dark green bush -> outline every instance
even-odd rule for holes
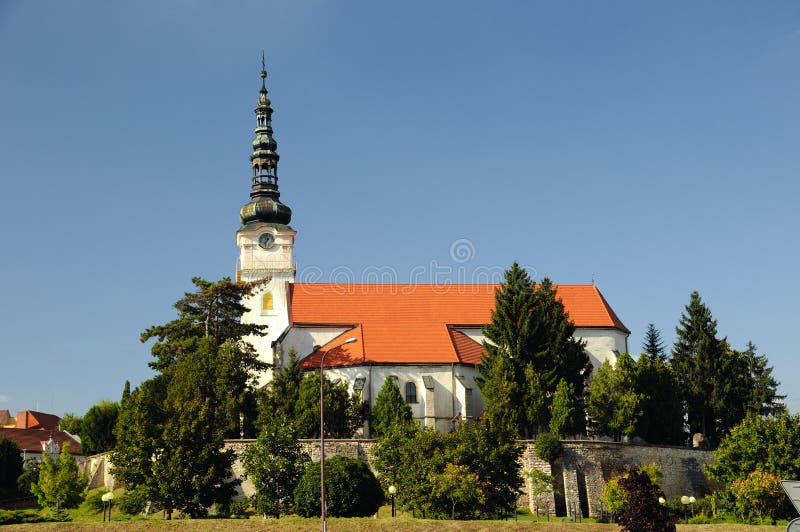
[[[536,439],[534,443],[534,447],[536,454],[539,458],[548,462],[553,462],[562,455],[563,449],[560,439],[558,437],[551,434],[540,434]]]
[[[109,491],[106,487],[102,487],[91,490],[87,492],[84,498],[84,505],[90,509],[99,512],[103,510],[103,505],[102,496]]]
[[[235,518],[246,518],[248,515],[250,504],[250,498],[244,498],[236,502],[232,502],[230,505],[230,517]]]
[[[31,510],[14,510],[12,511],[0,510],[0,525],[47,522],[52,520],[41,515],[37,511]]]
[[[144,490],[140,488],[127,489],[120,498],[116,500],[114,505],[122,514],[135,515],[142,513],[146,506],[148,497]]]
[[[383,491],[377,479],[366,464],[357,459],[335,456],[325,461],[325,481],[327,508],[327,515],[338,517],[361,517],[373,515],[384,501]],[[295,508],[298,514],[304,517],[320,516],[320,470],[319,461],[308,465],[294,492]]]

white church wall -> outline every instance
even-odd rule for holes
[[[282,363],[287,363],[289,359],[289,352],[292,348],[296,350],[297,356],[300,360],[311,354],[316,346],[321,346],[326,344],[349,329],[348,327],[292,327],[281,341],[282,347]]]
[[[576,328],[574,336],[586,342],[585,350],[588,354],[595,371],[607,360],[613,365],[616,361],[616,357],[618,353],[627,352],[627,334],[616,329],[580,328]]]
[[[332,380],[340,379],[347,383],[351,392],[357,378],[365,378],[362,398],[372,406],[387,376],[395,376],[402,396],[406,398],[406,382],[413,382],[416,387],[416,403],[409,403],[413,417],[423,425],[430,424],[440,431],[449,431],[453,429],[453,419],[459,416],[466,417],[469,411],[473,417],[479,416],[485,409],[475,379],[477,372],[473,366],[441,364],[434,365],[358,366],[326,369],[326,377]],[[426,416],[427,401],[432,397],[433,403],[433,416]],[[428,393],[423,376],[428,377],[433,386],[433,394]],[[472,396],[468,406],[466,388],[472,389]]]
[[[616,360],[616,353],[627,352],[627,334],[616,329],[606,328],[576,328],[574,336],[585,341],[586,345],[585,349],[595,370],[596,371],[606,359],[611,363],[614,364]],[[481,328],[459,328],[458,330],[476,342],[481,343],[486,339]]]

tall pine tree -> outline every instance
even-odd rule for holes
[[[635,371],[635,391],[642,395],[641,408],[642,414],[636,425],[636,434],[649,443],[656,444],[681,445],[685,442],[683,395],[675,374],[670,365],[659,356],[651,357],[649,353],[645,352],[637,359]]]
[[[486,353],[479,369],[485,380],[481,387],[488,418],[504,419],[504,423],[514,423],[520,435],[529,437],[547,427],[550,416],[549,409],[540,408],[542,397],[552,397],[559,382],[564,379],[575,390],[579,412],[578,418],[582,418],[583,406],[580,398],[592,368],[582,342],[574,338],[575,327],[568,316],[554,286],[546,277],[539,286],[535,285],[525,270],[515,262],[505,273],[505,278],[495,295],[495,306],[490,323],[484,327]]]
[[[657,329],[653,323],[649,323],[645,334],[645,338],[642,345],[645,354],[652,360],[659,359],[663,362],[667,359],[665,345],[661,337],[660,331]]]
[[[767,365],[767,357],[758,354],[754,345],[750,342],[744,352],[732,349],[725,338],[717,339],[717,323],[697,292],[693,292],[677,329],[678,338],[673,349],[672,364],[684,391],[690,432],[702,432],[713,447],[748,414],[765,415],[783,411],[782,396],[777,394],[778,383],[772,375],[772,368]]]
[[[710,443],[715,446],[719,439],[717,432],[717,413],[726,406],[720,402],[719,383],[728,377],[721,372],[726,350],[726,340],[717,338],[717,321],[713,319],[710,309],[704,303],[696,290],[690,297],[690,301],[680,319],[679,325],[676,329],[677,339],[673,347],[671,363],[679,379],[684,395],[690,433],[703,433]]]

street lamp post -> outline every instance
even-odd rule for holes
[[[388,487],[388,491],[391,496],[391,504],[392,506],[391,515],[393,518],[396,516],[395,503],[395,498],[396,488],[393,484]]]
[[[320,361],[320,450],[321,456],[320,461],[321,483],[320,493],[321,495],[321,522],[322,532],[327,532],[326,519],[325,481],[325,458],[324,435],[324,364],[325,356],[330,352],[340,348],[343,345],[356,342],[358,338],[352,337],[346,340],[340,345],[323,352]]]
[[[690,497],[683,495],[680,500],[684,507],[684,511],[685,523],[688,524],[688,517],[687,508],[691,500]]]
[[[692,517],[694,518],[695,517],[694,508],[694,503],[696,502],[696,498],[694,496],[690,496],[689,499],[691,506]]]
[[[107,492],[100,497],[103,503],[103,521],[106,522],[106,514],[108,522],[112,521],[111,520],[111,509],[114,497],[113,492]],[[107,510],[105,509],[107,505]]]

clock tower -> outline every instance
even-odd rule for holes
[[[257,124],[250,157],[252,171],[250,201],[240,209],[241,228],[235,233],[239,252],[236,276],[237,281],[250,281],[270,279],[262,288],[242,303],[250,309],[243,316],[243,322],[267,325],[266,336],[247,339],[255,346],[261,360],[271,364],[280,364],[281,360],[273,360],[272,342],[288,327],[288,284],[294,280],[296,269],[292,254],[296,231],[289,226],[291,219],[291,209],[280,201],[277,172],[279,157],[271,123],[272,110],[265,83],[267,75],[262,56],[262,85],[255,110]],[[265,384],[271,377],[271,372],[260,377],[260,384]]]

